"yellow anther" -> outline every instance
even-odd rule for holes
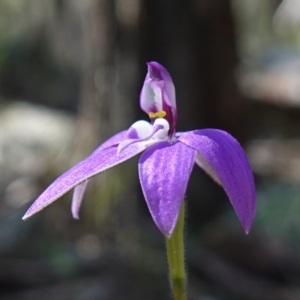
[[[154,112],[149,112],[149,117],[152,118],[162,118],[166,116],[166,112],[164,111],[160,111],[158,112],[152,113]]]

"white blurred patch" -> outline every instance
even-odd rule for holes
[[[133,27],[138,24],[137,23],[139,15],[140,8],[140,4],[139,0],[117,0],[116,2],[116,6],[117,16],[120,22],[129,27]]]
[[[300,24],[300,0],[283,0],[276,12],[273,19],[274,25],[277,30],[284,31],[297,27],[296,30]]]
[[[70,149],[71,143],[74,139],[74,118],[65,113],[40,106],[36,106],[23,102],[20,102],[0,107],[0,192],[4,193],[6,203],[10,203],[13,207],[17,207],[26,201],[33,200],[37,193],[37,182],[40,177],[46,175],[49,170],[60,170],[68,167],[68,163],[70,156]]]
[[[300,151],[300,140],[291,140],[269,139],[264,140],[254,140],[249,143],[246,149],[247,154],[254,172],[264,177],[275,178],[286,182],[299,184],[300,180],[300,159],[299,155]]]
[[[24,178],[19,178],[11,182],[7,187],[5,191],[4,198],[5,202],[10,206],[14,208],[17,208],[28,202],[36,196],[38,192],[38,188],[36,182],[30,178],[26,177],[22,177]]]
[[[300,51],[293,51],[283,48],[279,49],[272,49],[263,54],[255,63],[254,66],[250,67],[246,65],[239,68],[236,76],[241,92],[249,98],[255,100],[271,103],[275,105],[286,106],[298,108],[300,107]]]

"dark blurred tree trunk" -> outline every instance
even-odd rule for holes
[[[82,118],[90,125],[88,129],[94,131],[96,138],[96,143],[105,139],[117,132],[127,128],[133,118],[136,102],[135,96],[137,72],[137,42],[135,38],[138,18],[138,10],[130,11],[126,10],[126,5],[135,1],[130,0],[116,1],[108,0],[93,0],[85,12],[83,19],[85,52],[83,53],[82,94],[80,109]]]
[[[234,22],[229,0],[212,1],[208,0],[190,0],[184,1],[164,0],[143,1],[141,37],[142,35],[141,53],[142,61],[149,60],[157,60],[163,63],[170,71],[175,81],[177,94],[177,100],[179,111],[179,128],[184,130],[205,127],[217,127],[229,130],[240,137],[244,136],[245,130],[239,123],[244,124],[245,106],[240,96],[235,83],[234,72],[237,62],[237,57],[235,44]]]
[[[83,15],[84,41],[85,46],[82,77],[82,94],[79,113],[80,149],[84,148],[84,152],[89,152],[101,142],[120,131],[127,129],[133,121],[138,101],[136,90],[138,58],[137,33],[139,13],[138,0],[92,0]],[[132,251],[133,245],[138,244],[130,241],[135,239],[135,230],[124,240],[124,232],[129,231],[135,217],[136,210],[135,205],[136,199],[128,195],[131,191],[130,187],[137,178],[137,173],[128,173],[128,168],[119,167],[92,180],[97,183],[91,194],[89,215],[92,215],[101,228],[101,233],[105,231],[105,236],[109,236],[116,241],[117,249]],[[114,211],[114,203],[120,200],[118,210]],[[126,220],[123,225],[123,218],[126,214]],[[101,194],[98,190],[101,185]],[[105,226],[101,225],[105,222]]]

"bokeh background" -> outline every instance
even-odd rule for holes
[[[181,131],[209,127],[227,130],[239,140],[248,154],[256,177],[258,208],[253,228],[249,235],[245,235],[223,190],[198,168],[194,169],[187,191],[186,254],[190,300],[300,300],[300,0],[23,0],[0,0],[0,299],[15,300],[74,300],[129,300],[171,299],[164,239],[151,219],[138,182],[137,158],[93,179],[84,201],[80,221],[73,220],[70,211],[71,192],[27,222],[20,219],[34,199],[60,174],[90,153],[94,148],[111,135],[130,126],[136,119],[148,119],[139,107],[139,94],[146,72],[146,61],[160,61],[170,72],[176,85],[179,120],[177,128]]]

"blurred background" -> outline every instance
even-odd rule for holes
[[[82,159],[109,136],[128,127],[137,119],[148,119],[139,107],[139,94],[146,72],[146,61],[157,60],[169,70],[176,86],[179,117],[178,131],[209,127],[227,130],[240,141],[249,156],[256,178],[258,197],[257,213],[253,228],[249,235],[245,235],[222,188],[218,186],[199,168],[194,169],[187,191],[186,254],[190,300],[300,300],[300,0],[294,0],[79,0],[0,0],[0,258],[0,299],[17,300],[59,300],[172,299],[169,287],[164,238],[151,219],[138,182],[137,158],[93,179],[86,194],[79,222],[73,220],[70,212],[71,192],[25,223],[21,218],[34,199],[61,173]]]

